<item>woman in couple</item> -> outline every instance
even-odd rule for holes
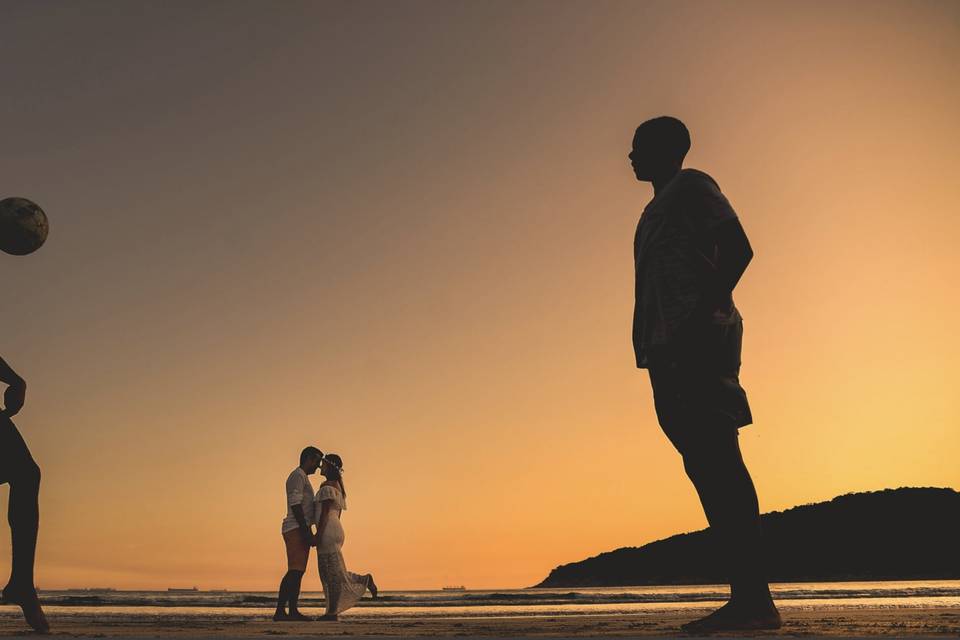
[[[375,599],[378,595],[378,589],[371,574],[360,575],[347,571],[341,550],[345,536],[340,520],[341,513],[346,509],[346,492],[343,481],[343,461],[337,454],[328,454],[323,457],[319,473],[326,479],[316,492],[314,514],[317,529],[314,540],[317,550],[318,569],[326,600],[326,612],[319,620],[338,620],[338,614],[354,606],[368,588]]]

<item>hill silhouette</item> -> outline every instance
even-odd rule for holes
[[[798,506],[784,511],[763,514],[764,550],[770,582],[853,580],[932,579],[959,579],[960,573],[960,493],[950,488],[899,488],[873,492],[845,494],[826,502]],[[622,548],[581,561],[556,567],[538,587],[625,586],[659,584],[713,584],[726,582],[726,576],[708,538],[709,528],[696,532],[680,534],[639,547]]]

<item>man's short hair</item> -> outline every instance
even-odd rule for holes
[[[691,146],[690,134],[683,122],[676,118],[669,116],[661,116],[643,122],[637,129],[637,133],[641,135],[644,142],[652,145],[657,152],[669,155],[673,159],[682,161]]]
[[[301,465],[308,461],[312,457],[323,457],[323,453],[317,448],[313,446],[309,446],[304,448],[300,455],[300,463]]]

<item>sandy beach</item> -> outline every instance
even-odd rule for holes
[[[671,637],[681,635],[678,626],[708,608],[681,611],[651,612],[611,615],[580,615],[465,618],[449,617],[404,617],[371,619],[360,615],[345,615],[337,623],[275,623],[263,617],[220,615],[151,616],[90,612],[65,615],[50,611],[52,634],[62,638],[98,637],[103,638],[246,638],[272,636],[299,638],[336,635],[394,637],[632,637]],[[875,607],[850,609],[810,609],[785,612],[783,629],[776,632],[758,632],[755,636],[804,636],[853,637],[876,636],[960,636],[960,607],[911,609]],[[0,636],[8,637],[27,634],[26,627],[11,607],[0,609]],[[716,634],[741,637],[745,634]]]

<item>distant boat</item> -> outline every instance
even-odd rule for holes
[[[171,593],[192,593],[200,591],[195,585],[191,588],[168,588],[167,591]]]
[[[84,593],[108,593],[117,591],[113,588],[85,588],[81,589],[76,590]]]
[[[442,587],[443,592],[444,591],[464,591],[466,590],[465,586],[461,585],[457,585],[459,586],[446,586]]]

